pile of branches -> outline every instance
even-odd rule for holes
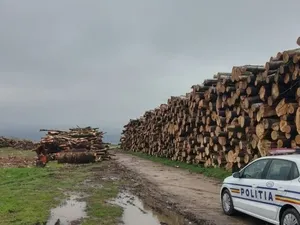
[[[300,147],[300,49],[293,49],[278,53],[263,65],[254,65],[234,66],[231,72],[221,72],[206,80],[200,85],[193,85],[191,92],[179,97],[172,96],[167,103],[153,110],[146,112],[141,118],[132,120],[125,126],[120,140],[122,149],[142,152],[152,155],[195,164],[202,164],[207,167],[223,167],[227,169],[240,168],[247,164],[253,159],[271,154],[273,150],[282,154],[288,149],[295,149]]]
[[[39,144],[30,140],[22,139],[13,138],[1,137],[0,138],[0,148],[5,148],[9,147],[20,150],[31,150],[35,149],[38,145]]]
[[[109,146],[102,141],[104,133],[97,128],[93,128],[89,126],[89,127],[80,128],[80,127],[75,128],[71,128],[66,131],[60,130],[56,130],[40,129],[40,131],[45,131],[47,132],[46,136],[41,139],[39,147],[35,150],[39,158],[42,156],[47,156],[47,160],[58,160],[59,163],[85,163],[98,161],[111,159],[111,156],[108,152]]]

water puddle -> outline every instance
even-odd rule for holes
[[[96,188],[100,188],[98,189],[103,188],[103,185],[98,183],[95,183],[93,180],[87,179],[83,181],[82,185],[85,187]]]
[[[122,224],[127,225],[139,225],[143,224],[148,225],[183,225],[188,224],[192,225],[192,223],[188,221],[183,217],[172,212],[168,212],[163,215],[151,210],[152,209],[142,202],[138,197],[128,193],[121,192],[114,201],[111,201],[110,203],[118,205],[122,207],[123,209]]]
[[[62,204],[57,207],[52,209],[50,217],[46,225],[52,225],[56,224],[59,220],[60,223],[57,224],[63,225],[80,224],[80,220],[85,217],[86,217],[86,211],[85,213],[86,206],[86,202],[82,201],[79,201],[80,196],[75,195],[71,195],[71,197],[63,202]]]

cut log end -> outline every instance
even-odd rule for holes
[[[299,45],[300,47],[300,37],[298,37],[296,42],[298,46]]]

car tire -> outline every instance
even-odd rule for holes
[[[231,216],[232,215],[236,212],[235,211],[231,195],[228,189],[225,189],[222,193],[221,199],[223,212],[227,215]]]
[[[284,223],[288,220],[296,220],[298,225],[300,225],[300,216],[297,210],[293,208],[289,208],[285,210],[282,215],[280,221],[280,225],[289,224],[294,224],[292,223]]]

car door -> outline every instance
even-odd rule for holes
[[[258,187],[259,182],[265,175],[268,166],[271,161],[269,158],[262,158],[257,160],[256,160],[247,166],[240,172],[240,176],[236,181],[235,183],[239,190],[238,195],[234,197],[234,203],[235,207],[245,211],[248,212],[253,213],[257,212],[256,208],[258,203],[260,202],[260,200],[256,192],[256,195],[255,193],[255,189],[257,185]]]
[[[258,182],[257,191],[261,190],[264,193],[262,194],[267,196],[267,198],[263,197],[269,202],[262,208],[258,207],[256,213],[258,214],[261,212],[265,213],[261,216],[263,216],[270,219],[275,220],[278,213],[280,209],[281,205],[285,204],[286,196],[287,192],[285,191],[288,190],[295,175],[295,168],[297,168],[296,164],[290,160],[280,159],[272,159],[272,162],[271,162],[265,177],[265,180],[261,180]]]

